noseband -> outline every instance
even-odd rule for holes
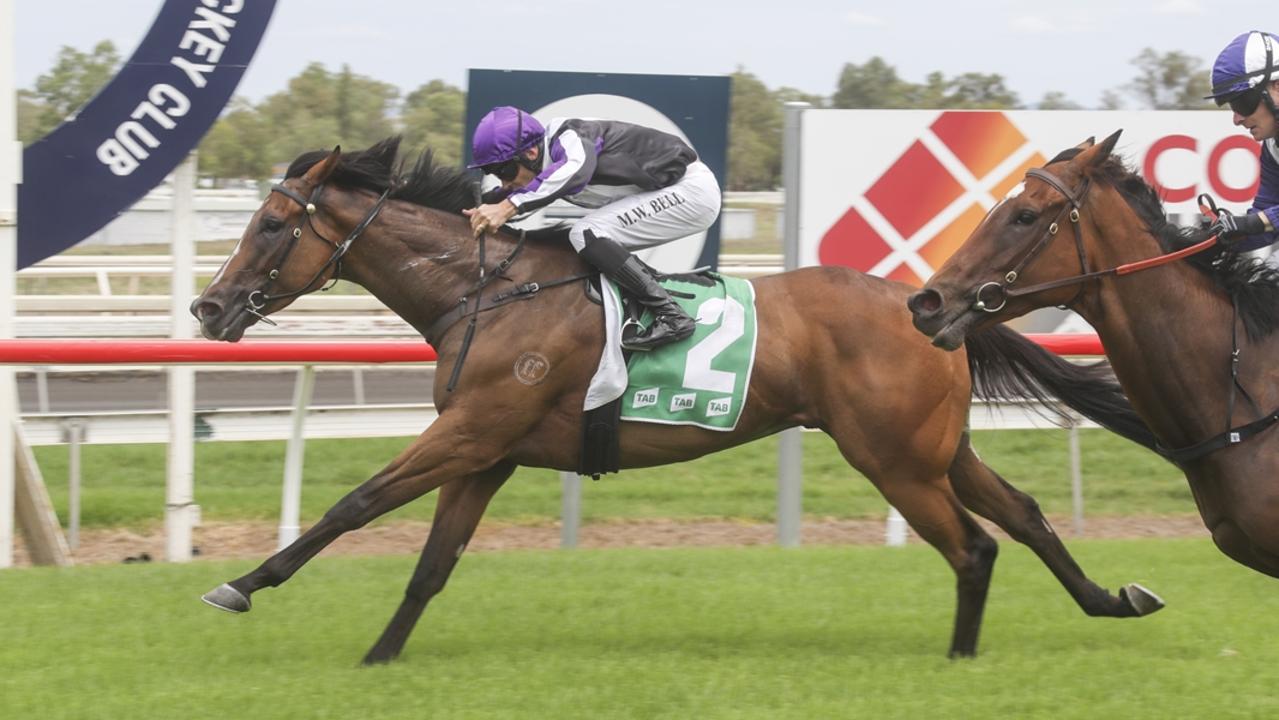
[[[317,209],[317,201],[325,185],[320,184],[313,191],[309,200],[299,193],[281,184],[271,186],[271,192],[279,193],[300,205],[305,211],[302,222],[291,231],[287,247],[276,266],[268,272],[266,282],[258,289],[251,292],[246,299],[246,310],[271,325],[276,324],[261,312],[272,301],[296,297],[308,292],[330,267],[334,268],[332,279],[335,283],[341,272],[341,261],[351,245],[376,218],[392,190],[391,185],[383,192],[365,217],[358,223],[341,244],[326,238],[312,222]],[[268,293],[273,282],[279,277],[281,270],[302,236],[303,226],[308,226],[314,235],[332,247],[333,251],[329,258],[315,273],[310,280],[297,290],[273,295]]]
[[[989,313],[993,313],[1003,309],[1009,299],[1084,281],[1108,272],[1089,273],[1080,224],[1081,210],[1090,185],[1086,177],[1078,194],[1074,193],[1058,178],[1044,169],[1033,168],[1027,171],[1027,178],[1037,178],[1052,186],[1069,201],[1049,226],[1047,232],[1000,281],[990,281],[978,286],[974,294],[973,309]],[[1022,273],[1048,246],[1059,231],[1061,214],[1065,212],[1069,209],[1068,217],[1072,227],[1081,270],[1080,275],[1020,288],[1012,288]],[[1082,284],[1075,296],[1065,306],[1072,306],[1083,292]],[[983,299],[988,290],[993,290],[991,302]]]

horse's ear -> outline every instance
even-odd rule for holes
[[[303,176],[303,180],[313,187],[325,182],[337,167],[341,154],[340,145],[335,147],[331,153],[321,161],[312,166]]]
[[[1095,142],[1095,136],[1091,136],[1085,140],[1076,146],[1075,145],[1075,149],[1082,151],[1090,148],[1094,146]]]
[[[1099,144],[1094,144],[1078,154],[1072,163],[1077,167],[1090,167],[1100,165],[1110,156],[1122,132],[1121,129],[1106,138]]]
[[[1123,130],[1119,129],[1102,141],[1099,151],[1100,160],[1109,156],[1113,150]]]

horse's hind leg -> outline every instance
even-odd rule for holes
[[[1153,613],[1163,607],[1163,601],[1137,583],[1123,587],[1117,597],[1089,579],[1074,560],[1042,514],[1034,499],[1010,485],[992,469],[981,461],[972,450],[966,432],[949,471],[952,485],[961,502],[972,511],[996,523],[1015,540],[1031,548],[1049,568],[1085,613],[1091,616],[1132,617]]]
[[[997,544],[963,508],[942,478],[927,482],[912,478],[899,481],[882,481],[872,478],[890,504],[897,508],[915,531],[942,554],[956,574],[957,602],[950,657],[975,657],[985,605],[998,548]]]
[[[942,554],[957,576],[957,603],[953,634],[949,654],[951,658],[975,656],[984,609],[998,548],[996,543],[964,509],[942,473],[944,459],[929,464],[917,460],[922,455],[909,448],[887,467],[870,448],[879,446],[866,441],[858,432],[831,432],[845,458],[865,473],[889,503],[898,509],[913,529]]]
[[[397,657],[429,601],[442,590],[476,528],[491,499],[515,470],[514,463],[503,463],[482,473],[450,482],[441,488],[431,530],[402,602],[387,627],[362,661],[366,664],[387,662]]]

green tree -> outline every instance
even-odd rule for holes
[[[1005,109],[1018,107],[1019,101],[1017,94],[1007,88],[1001,75],[974,73],[970,72],[959,75],[945,83],[946,92],[943,107],[950,108],[979,109]]]
[[[784,119],[782,105],[759,79],[739,67],[731,77],[730,119],[727,177],[725,183],[727,190],[771,189],[780,183],[782,131]]]
[[[866,108],[907,108],[915,106],[918,87],[901,79],[894,67],[886,63],[882,58],[875,56],[862,65],[846,63],[840,72],[836,91],[831,98],[831,107],[855,109]]]
[[[112,41],[106,40],[98,43],[90,52],[86,53],[64,45],[59,52],[53,68],[36,79],[34,91],[19,99],[19,109],[24,116],[21,121],[20,137],[27,143],[40,138],[71,117],[91,99],[114,75],[121,60]]]
[[[863,65],[845,64],[839,78],[836,91],[831,100],[832,107],[877,109],[1008,108],[1018,107],[1018,96],[1006,87],[1004,78],[997,74],[965,73],[948,79],[942,72],[931,72],[921,85],[901,79],[895,68],[878,57],[873,57]]]
[[[218,178],[250,178],[262,180],[272,176],[272,162],[267,150],[270,140],[270,131],[261,116],[248,100],[238,97],[233,99],[228,108],[202,140],[199,149],[199,169],[201,174]]]
[[[321,63],[313,63],[289,81],[287,89],[266,98],[257,108],[260,120],[269,131],[265,151],[267,161],[273,164],[288,163],[303,151],[341,146],[347,150],[364,148],[396,132],[390,115],[400,92],[392,85],[348,72],[332,74]]]
[[[1202,99],[1210,91],[1208,75],[1200,59],[1178,51],[1172,51],[1162,54],[1150,48],[1145,48],[1132,62],[1139,70],[1138,76],[1123,89],[1136,98],[1146,107],[1161,110],[1190,109],[1207,109],[1212,107]]]
[[[47,133],[47,129],[41,125],[41,116],[45,108],[32,91],[21,89],[16,92],[17,99],[16,108],[17,138],[25,145],[30,144],[40,139]]]
[[[1036,105],[1037,109],[1044,110],[1077,110],[1082,109],[1082,106],[1070,100],[1064,93],[1057,91],[1048,91]]]
[[[432,150],[435,160],[441,164],[460,164],[463,156],[464,143],[468,140],[465,136],[464,120],[466,95],[462,90],[441,80],[432,80],[413,91],[406,97],[401,115],[404,140],[407,147]]]

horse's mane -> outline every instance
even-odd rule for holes
[[[385,138],[367,149],[341,153],[337,166],[327,182],[345,187],[366,189],[380,194],[390,188],[389,198],[457,214],[478,204],[480,182],[476,175],[465,170],[436,163],[431,149],[424,149],[408,172],[404,172],[405,160],[397,161],[401,136]],[[304,153],[291,163],[285,175],[286,179],[300,176],[329,155],[328,151],[318,150]],[[528,233],[531,239],[549,240],[567,234],[567,228],[556,226]]]
[[[1186,262],[1205,275],[1229,295],[1234,297],[1248,337],[1253,340],[1264,338],[1279,328],[1279,271],[1259,260],[1243,256],[1229,249],[1216,247],[1210,250],[1187,258]],[[1208,228],[1196,226],[1181,227],[1169,222],[1158,191],[1120,159],[1112,155],[1104,162],[1090,171],[1090,179],[1114,188],[1144,223],[1147,229],[1158,241],[1164,252],[1171,252],[1205,240],[1209,235]],[[1079,153],[1073,148],[1060,154],[1049,163],[1068,159]]]

